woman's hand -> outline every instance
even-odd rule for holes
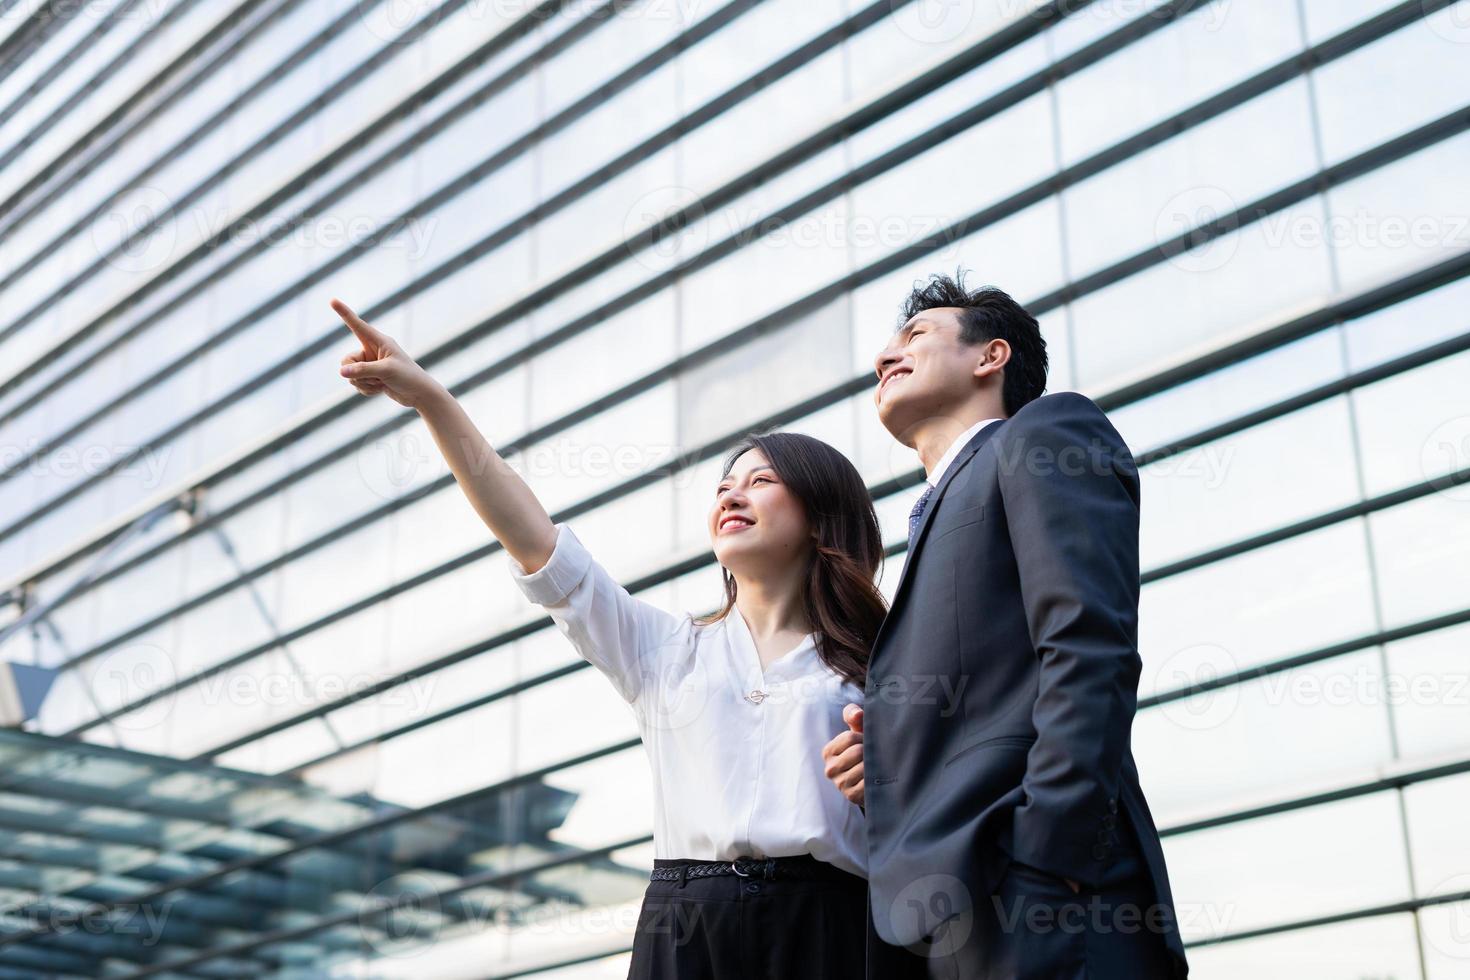
[[[862,735],[863,709],[853,703],[844,707],[843,718],[850,728],[832,739],[823,749],[822,754],[825,761],[824,773],[850,802],[861,807],[865,806]]]
[[[333,299],[330,304],[361,343],[363,350],[343,357],[340,372],[364,395],[384,393],[400,404],[417,410],[467,499],[510,556],[531,572],[544,566],[554,550],[558,533],[548,514],[517,472],[493,449],[452,394],[402,351],[397,343],[365,322],[340,300]]]
[[[340,372],[362,394],[369,396],[382,393],[401,405],[417,409],[430,397],[440,390],[439,384],[392,339],[367,323],[342,301],[333,298],[331,306],[361,343],[362,349],[342,357]]]

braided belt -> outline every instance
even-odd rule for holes
[[[676,866],[653,868],[650,881],[676,881],[728,875],[767,879],[861,881],[862,879],[832,865],[808,857],[794,858],[754,858],[742,857],[728,862],[693,862]]]

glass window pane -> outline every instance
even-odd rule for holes
[[[1417,980],[1421,977],[1414,917],[1408,914],[1354,920],[1350,922],[1218,945],[1193,947],[1188,953],[1192,976],[1229,978],[1249,976],[1253,980],[1360,980],[1371,977]]]
[[[1399,752],[1407,760],[1424,761],[1470,754],[1470,742],[1466,736],[1470,729],[1470,627],[1461,626],[1395,642],[1385,647],[1390,677],[1398,687],[1393,702],[1393,714]]]
[[[1153,374],[1321,306],[1332,294],[1326,242],[1282,234],[1282,230],[1303,223],[1311,227],[1322,227],[1322,203],[1313,199],[1264,221],[1252,223],[1074,302],[1079,383],[1087,390],[1106,390]]]
[[[1242,5],[1217,0],[1206,4],[1133,44],[1121,52],[1066,79],[1057,86],[1064,165],[1070,165],[1127,136],[1295,53],[1301,45],[1296,10],[1286,4]],[[1131,13],[1136,5],[1125,5]]]
[[[1359,498],[1350,420],[1345,399],[1336,398],[1144,466],[1140,471],[1143,504],[1140,548],[1143,567],[1151,568],[1343,507]]]
[[[1470,134],[1461,134],[1326,192],[1330,207],[1328,235],[1333,244],[1343,287],[1359,289],[1447,259],[1470,248],[1470,184],[1459,177],[1470,169]]]
[[[1457,3],[1397,30],[1386,37],[1319,68],[1315,71],[1321,135],[1327,163],[1337,163],[1462,106],[1463,92],[1470,88],[1470,58],[1466,58],[1465,45],[1470,42],[1470,28]],[[1333,0],[1317,0],[1308,7],[1337,8],[1342,19],[1354,18],[1369,1],[1374,6],[1385,6],[1377,0],[1355,0],[1349,4]]]
[[[1409,898],[1408,870],[1402,856],[1403,830],[1396,793],[1388,792],[1166,838],[1165,851],[1185,942],[1374,907]]]
[[[1069,229],[1068,244],[1073,276],[1081,277],[1182,235],[1202,223],[1232,214],[1268,193],[1308,175],[1316,169],[1307,85],[1298,79],[1193,128],[1072,187],[1065,192]],[[1256,138],[1265,131],[1275,135],[1270,141]]]
[[[1150,583],[1143,587],[1140,604],[1139,643],[1144,662],[1140,685],[1140,696],[1182,689],[1201,681],[1370,634],[1375,629],[1366,537],[1360,524],[1350,521],[1229,559]]]
[[[1386,692],[1377,650],[1368,650],[1149,707],[1139,712],[1134,725],[1133,747],[1152,812],[1163,825],[1297,796],[1307,787],[1325,788],[1361,777],[1392,760]]]
[[[1462,610],[1468,605],[1463,583],[1470,580],[1470,516],[1465,505],[1464,485],[1414,502],[1371,514],[1369,522],[1378,573],[1385,626],[1391,627],[1430,618],[1443,613]]]

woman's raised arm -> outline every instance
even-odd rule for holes
[[[530,573],[540,569],[550,557],[557,541],[557,530],[534,493],[487,441],[452,394],[406,354],[396,342],[364,321],[342,301],[334,299],[330,304],[362,345],[362,349],[342,357],[340,373],[364,395],[384,394],[400,404],[415,409],[424,420],[465,496],[507,553]]]

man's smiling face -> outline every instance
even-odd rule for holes
[[[969,344],[961,339],[961,309],[956,307],[935,307],[916,314],[904,323],[873,362],[879,381],[873,397],[880,420],[893,436],[906,445],[912,444],[906,436],[916,424],[926,419],[949,414],[973,394],[976,383],[975,370],[983,355],[985,343]]]

